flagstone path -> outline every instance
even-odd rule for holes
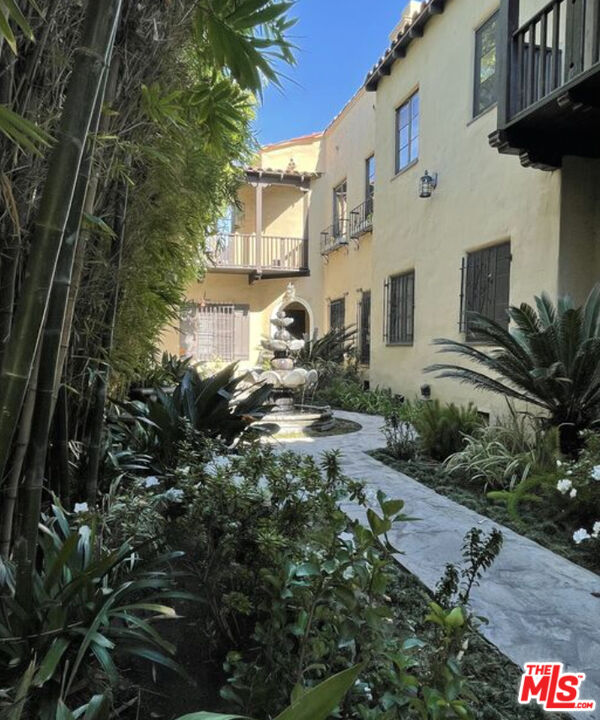
[[[587,673],[580,699],[594,699],[600,707],[600,596],[600,577],[481,515],[455,502],[367,455],[367,451],[382,447],[386,444],[380,429],[383,424],[381,417],[338,411],[338,417],[360,423],[363,430],[351,434],[309,439],[282,441],[282,447],[315,456],[326,450],[339,449],[343,454],[343,471],[352,478],[365,480],[374,506],[376,490],[382,489],[389,497],[402,498],[406,503],[406,512],[421,519],[390,533],[391,542],[404,553],[398,557],[399,561],[430,588],[435,586],[448,562],[459,561],[463,537],[471,527],[476,526],[488,531],[498,526],[504,534],[504,546],[499,557],[472,594],[474,613],[488,618],[489,624],[482,627],[482,634],[521,667],[525,662],[560,661],[571,671]],[[365,520],[365,512],[352,503],[343,508],[350,516]],[[594,713],[580,713],[582,718],[600,720],[600,710],[598,706]]]

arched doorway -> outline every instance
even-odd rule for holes
[[[300,303],[296,301],[289,304],[283,308],[287,316],[293,319],[293,324],[288,327],[289,332],[296,338],[301,339],[305,337],[310,331],[310,319],[306,308]]]
[[[288,329],[294,337],[301,338],[314,332],[314,320],[312,310],[308,302],[294,294],[292,297],[284,296],[281,303],[274,308],[271,317],[272,319],[276,318],[278,312],[282,310],[290,317],[294,319],[294,323]],[[274,327],[271,331],[274,332]]]

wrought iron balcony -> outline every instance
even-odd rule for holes
[[[208,271],[217,272],[246,273],[255,277],[282,277],[296,275],[305,275],[309,274],[308,261],[308,242],[306,238],[230,233],[213,235],[207,238],[206,247],[212,263]]]
[[[367,233],[371,233],[373,228],[374,197],[369,197],[360,205],[350,212],[350,238],[357,239]]]
[[[326,255],[340,247],[348,245],[349,239],[349,224],[348,219],[339,219],[333,224],[321,232],[321,254]]]
[[[522,164],[543,169],[553,169],[560,166],[564,156],[600,157],[600,136],[598,132],[600,115],[600,0],[552,0],[523,24],[519,24],[519,0],[502,0],[499,18],[499,40],[497,66],[499,81],[498,116],[498,130],[490,136],[490,144],[501,152],[520,155]]]

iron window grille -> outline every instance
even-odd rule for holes
[[[471,328],[470,315],[475,312],[495,321],[507,330],[509,323],[507,311],[509,305],[510,283],[511,245],[509,241],[470,253],[462,260],[461,271],[460,316],[459,321],[460,331],[466,334],[466,340],[478,340],[477,333]]]
[[[358,357],[360,364],[368,366],[370,363],[371,327],[371,291],[363,291],[361,298],[358,303],[357,312],[358,338]]]
[[[180,320],[180,350],[182,355],[190,356],[199,361],[221,360],[228,362],[249,359],[249,306],[232,304],[187,304],[183,310]]]
[[[342,298],[330,301],[329,312],[330,329],[341,329],[345,327],[345,298]]]
[[[384,342],[388,345],[412,345],[414,341],[415,277],[415,271],[409,272],[389,277],[384,285]]]

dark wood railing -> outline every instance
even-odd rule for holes
[[[499,20],[498,70],[500,81],[499,106],[499,126],[504,126],[514,117],[557,91],[562,87],[598,64],[600,60],[600,0],[551,0],[532,17],[519,27],[519,0],[503,0]]]
[[[278,272],[304,272],[308,270],[308,247],[306,238],[260,235],[230,233],[210,236],[207,240],[207,250],[216,269],[221,270],[225,269],[240,270]]]
[[[349,223],[348,219],[339,219],[333,224],[321,232],[321,254],[325,255],[331,252],[341,246],[347,245],[349,241]]]
[[[358,238],[362,235],[372,231],[373,225],[374,197],[369,197],[360,205],[350,212],[350,236],[353,238]]]

